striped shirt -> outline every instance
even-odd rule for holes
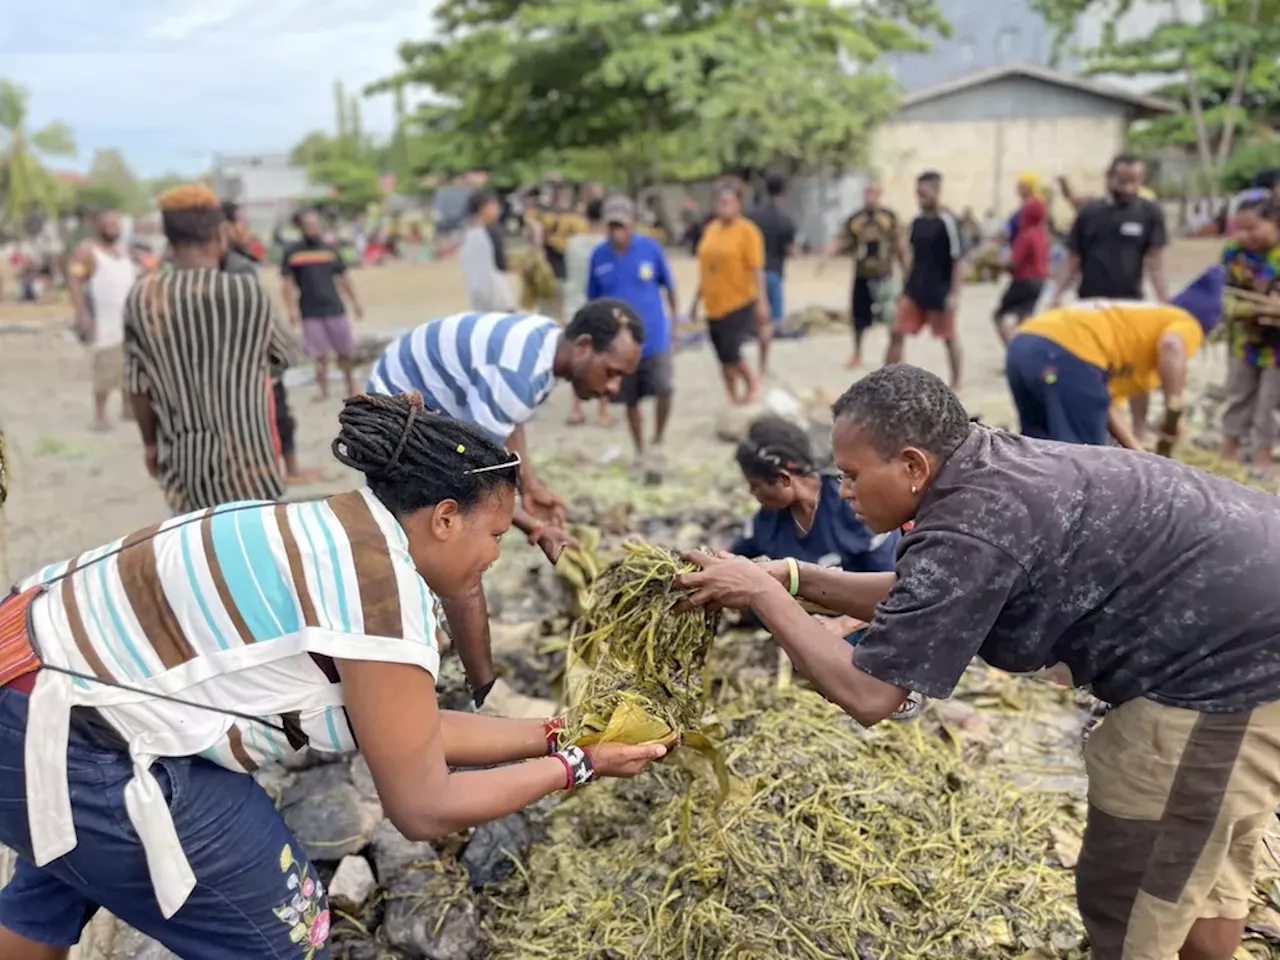
[[[160,906],[168,917],[184,903],[194,882],[161,793],[149,771],[155,757],[199,755],[230,769],[247,772],[308,746],[324,752],[349,751],[356,746],[343,706],[342,689],[332,658],[410,663],[437,674],[439,661],[435,600],[410,557],[406,535],[395,518],[367,488],[320,501],[291,504],[230,504],[167,521],[40,571],[20,588],[50,584],[31,606],[31,640],[42,662],[83,676],[41,670],[37,675],[28,727],[28,807],[33,847],[38,866],[63,855],[77,845],[66,778],[67,723],[71,706],[93,706],[127,744],[136,769],[129,815],[147,851]],[[151,697],[158,693],[243,714],[244,718]],[[128,685],[130,692],[83,677]]]
[[[274,305],[255,276],[206,269],[177,269],[144,277],[134,287],[126,303],[124,341],[127,388],[149,399],[156,414],[159,478],[171,509],[180,513],[240,500],[281,498],[285,489],[275,454],[267,386],[270,370],[286,367],[295,350],[290,335],[278,321]]]
[[[428,322],[393,341],[378,360],[366,387],[367,392],[385,394],[420,392],[428,409],[474,424],[501,443],[545,401],[555,383],[554,362],[562,330],[554,319],[538,315],[470,312]]]

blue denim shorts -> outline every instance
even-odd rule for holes
[[[784,314],[784,304],[783,279],[779,274],[769,270],[765,275],[766,285],[766,293],[769,306],[771,319],[776,323],[782,319]]]
[[[165,920],[156,901],[143,849],[126,813],[124,790],[134,773],[126,754],[97,745],[73,724],[68,751],[68,774],[78,845],[68,854],[39,869],[32,864],[24,768],[24,741],[27,718],[27,695],[0,687],[0,843],[20,854],[14,879],[0,891],[0,926],[30,941],[65,948],[79,941],[82,929],[100,906],[186,960],[249,960],[253,958],[328,959],[329,913],[322,883],[267,794],[250,777],[197,758],[159,759],[152,769],[168,801],[179,837],[198,882],[189,899],[172,918]]]

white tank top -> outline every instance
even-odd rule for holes
[[[95,327],[94,346],[99,349],[120,345],[123,341],[123,317],[126,300],[136,278],[136,268],[131,258],[126,254],[114,255],[106,252],[96,243],[90,246],[94,259],[94,269],[88,281],[87,291]]]

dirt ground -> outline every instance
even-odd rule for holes
[[[168,515],[161,496],[144,469],[141,443],[132,424],[123,424],[107,435],[90,431],[89,357],[60,323],[70,315],[65,304],[25,305],[0,303],[0,422],[8,441],[12,473],[11,492],[0,534],[0,579],[22,577],[40,566],[108,541]],[[354,274],[366,308],[365,326],[392,330],[405,328],[467,308],[456,262],[377,267]],[[673,470],[697,469],[711,458],[729,458],[730,448],[714,439],[715,417],[726,404],[712,352],[705,345],[680,352],[676,361],[677,397],[667,447]],[[989,320],[1000,289],[996,285],[968,286],[962,298],[960,328],[967,364],[965,403],[989,424],[1013,425],[1012,407],[1002,376],[1003,352]],[[779,385],[842,391],[858,373],[844,369],[851,339],[843,332],[774,344],[771,380]],[[567,428],[569,391],[561,385],[529,427],[534,455],[563,454],[601,463],[630,449],[624,426]],[[320,494],[353,486],[356,479],[329,454],[339,400],[316,403],[312,385],[292,389],[301,461],[324,468],[324,480],[298,494]],[[850,267],[843,262],[823,268],[815,259],[789,265],[786,291],[789,310],[812,305],[843,308],[848,295]],[[1169,273],[1174,284],[1191,277],[1216,257],[1217,242],[1185,240],[1170,250]],[[940,344],[921,338],[909,343],[907,359],[945,375],[945,357]],[[689,258],[674,253],[673,263],[683,300],[693,292],[695,266]],[[1216,378],[1222,359],[1211,354],[1193,362],[1193,386]],[[867,357],[877,364],[886,346],[886,333],[878,328],[868,336]],[[34,330],[1,332],[9,321],[36,321]]]

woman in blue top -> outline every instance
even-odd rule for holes
[[[850,572],[888,572],[894,568],[894,554],[900,533],[874,535],[857,517],[840,495],[840,478],[819,473],[809,439],[803,428],[774,415],[756,420],[738,447],[736,457],[752,493],[762,508],[747,524],[742,536],[733,545],[730,552],[749,557],[791,558],[828,567],[838,567]]]
[[[857,573],[889,572],[893,570],[900,531],[876,535],[857,518],[848,502],[841,497],[841,482],[838,476],[825,476],[819,471],[807,433],[799,426],[778,416],[765,416],[753,422],[735,454],[752,494],[761,506],[730,549],[732,553],[746,557],[795,560]],[[856,647],[868,624],[849,616],[819,617],[824,626]],[[912,692],[892,718],[904,720],[917,715],[924,699]]]

